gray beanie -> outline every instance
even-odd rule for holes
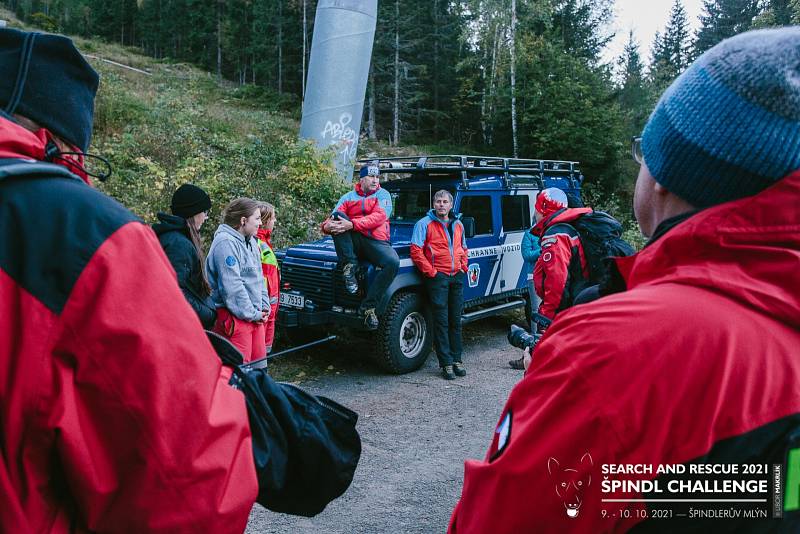
[[[663,94],[644,129],[642,147],[645,162],[655,180],[671,192],[698,207],[705,207],[756,194],[800,167],[800,26],[746,32],[723,41],[699,57]]]

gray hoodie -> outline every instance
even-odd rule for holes
[[[211,290],[211,296],[216,308],[226,307],[236,318],[254,322],[261,320],[261,310],[270,310],[269,299],[262,272],[259,249],[255,236],[246,241],[240,233],[228,225],[222,223],[216,231],[206,261],[206,271]]]

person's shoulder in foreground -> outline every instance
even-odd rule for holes
[[[611,532],[664,530],[663,514],[671,514],[670,530],[732,528],[752,532],[800,529],[797,504],[754,491],[744,497],[766,497],[759,510],[782,510],[783,521],[744,519],[744,504],[725,505],[740,514],[723,515],[713,505],[698,503],[694,514],[687,504],[644,502],[648,498],[710,499],[732,496],[691,486],[679,492],[681,481],[657,470],[662,465],[692,473],[692,465],[782,465],[784,473],[800,427],[800,365],[796,347],[800,346],[800,211],[800,63],[800,27],[744,33],[721,43],[700,57],[662,96],[645,128],[642,141],[643,156],[633,204],[643,234],[655,237],[640,254],[617,260],[617,268],[627,289],[561,313],[538,345],[525,378],[512,390],[484,461],[467,461],[462,496],[451,518],[450,532]],[[694,479],[714,485],[732,481],[695,475]],[[769,473],[756,478],[769,488]]]
[[[214,531],[242,531],[258,491],[243,396],[227,385],[229,379],[179,289],[167,261],[152,231],[116,202],[88,186],[82,155],[75,157],[66,152],[87,152],[98,76],[67,38],[0,28],[0,94],[0,225],[0,350],[0,406],[7,417],[0,418],[0,440],[5,459],[0,461],[0,492],[5,496],[0,512],[0,530],[65,532],[75,530],[173,532],[194,531],[201,526]]]

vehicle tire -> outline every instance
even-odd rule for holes
[[[422,296],[416,293],[404,292],[394,295],[380,321],[380,325],[377,332],[379,341],[376,354],[378,362],[386,371],[396,374],[408,373],[418,369],[424,364],[431,350],[432,342],[432,322],[430,314],[425,305]]]

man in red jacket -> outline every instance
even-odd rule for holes
[[[541,253],[534,267],[534,286],[538,296],[542,301],[538,313],[551,320],[559,313],[572,305],[573,299],[583,287],[583,283],[588,278],[587,265],[580,237],[577,231],[568,224],[583,215],[592,212],[591,208],[568,208],[568,200],[565,192],[557,188],[548,188],[541,191],[536,199],[534,216],[536,223],[530,232],[540,238]],[[583,276],[575,276],[579,272]]]
[[[443,378],[451,380],[458,376],[466,376],[466,371],[462,361],[462,329],[461,322],[463,307],[463,285],[468,266],[468,254],[463,225],[457,215],[452,212],[453,197],[446,189],[435,192],[433,199],[434,208],[424,217],[416,223],[413,231],[410,254],[415,265],[424,277],[425,285],[431,305],[434,322],[434,341]]]
[[[391,245],[389,220],[392,210],[392,203],[390,194],[379,186],[380,171],[377,163],[362,166],[359,182],[355,184],[354,189],[341,197],[331,215],[320,225],[323,233],[332,235],[337,254],[340,261],[346,290],[352,294],[358,293],[358,284],[356,274],[359,259],[365,259],[374,265],[379,271],[372,282],[360,306],[360,314],[364,316],[364,325],[372,331],[379,327],[378,315],[383,313],[386,303],[386,292],[395,276],[399,267],[399,257]]]
[[[93,105],[99,77],[66,37],[0,29],[0,226],[0,530],[4,532],[243,532],[258,489],[244,395],[228,385],[230,370],[222,367],[197,318],[182,294],[173,271],[152,231],[122,206],[90,186],[82,162],[92,131]]]
[[[700,56],[662,95],[634,149],[640,168],[633,199],[636,217],[649,242],[639,254],[616,260],[618,291],[560,313],[542,339],[522,381],[512,390],[484,461],[467,461],[461,498],[452,515],[449,532],[718,532],[800,532],[800,265],[800,26],[749,32],[727,39]],[[745,489],[735,489],[740,481],[750,482]]]

